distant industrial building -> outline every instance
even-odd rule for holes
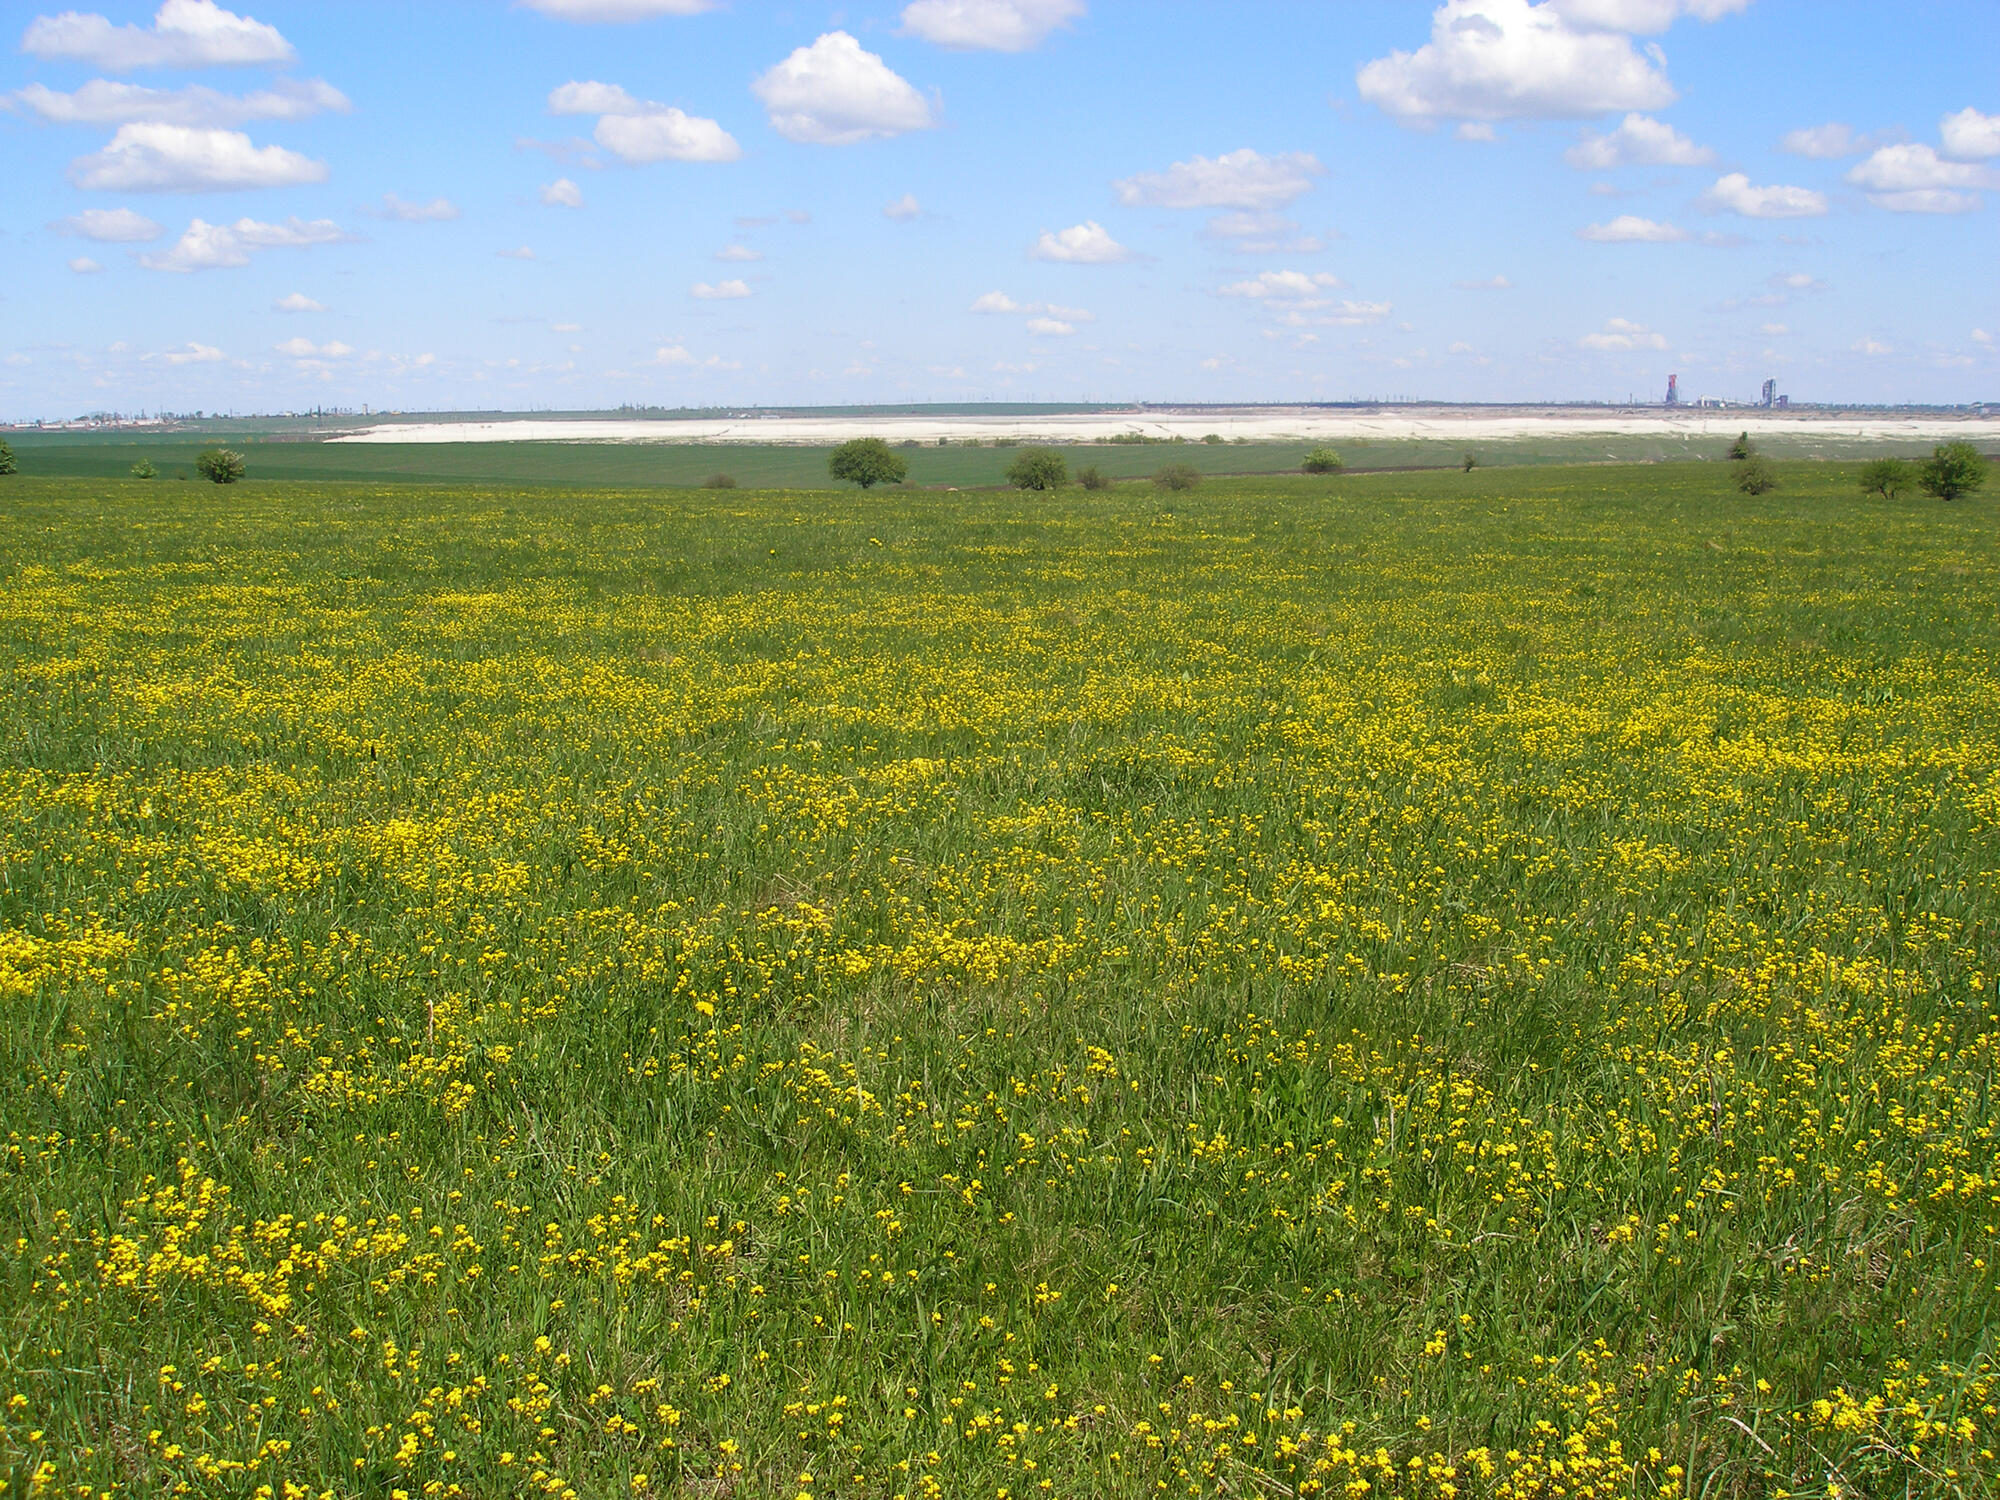
[[[1678,380],[1677,374],[1670,374],[1668,381],[1664,405],[1671,407],[1679,405]]]

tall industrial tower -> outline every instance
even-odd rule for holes
[[[1670,374],[1668,382],[1664,404],[1671,407],[1679,404],[1678,389],[1678,374]]]
[[[1775,379],[1767,379],[1763,384],[1762,388],[1760,405],[1765,408],[1773,408],[1776,404],[1777,396]]]

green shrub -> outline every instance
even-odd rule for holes
[[[1931,459],[1925,461],[1918,472],[1917,483],[1926,493],[1943,500],[1953,500],[1980,488],[1986,478],[1987,462],[1973,445],[1962,440],[1936,446]]]
[[[714,489],[733,489],[737,487],[737,482],[734,477],[726,473],[719,472],[709,476],[704,482],[703,488]]]
[[[1751,495],[1762,495],[1777,487],[1777,477],[1764,458],[1754,453],[1737,463],[1735,478],[1736,487],[1743,493]]]
[[[198,474],[218,485],[233,484],[243,479],[247,471],[247,464],[243,454],[224,448],[203,450],[195,459],[195,468]]]
[[[1729,460],[1738,462],[1746,461],[1755,456],[1756,450],[1750,440],[1746,429],[1733,441],[1727,453]]]
[[[1214,433],[1210,433],[1203,436],[1201,440],[1205,445],[1222,445],[1225,440],[1220,434]]]
[[[865,489],[879,483],[900,483],[908,477],[908,461],[891,449],[883,439],[874,436],[850,440],[835,447],[829,457],[829,472],[834,479],[853,483]]]
[[[1202,478],[1200,471],[1191,464],[1177,463],[1164,466],[1153,475],[1153,483],[1160,489],[1178,492],[1192,490],[1198,486]]]
[[[1865,493],[1880,495],[1886,501],[1910,489],[1916,481],[1916,471],[1911,464],[1899,458],[1883,458],[1866,463],[1860,471],[1859,480],[1860,489]]]
[[[1014,489],[1048,491],[1061,488],[1068,480],[1067,466],[1063,456],[1053,449],[1045,447],[1030,447],[1022,451],[1006,470],[1005,478]]]
[[[157,477],[157,468],[150,460],[142,458],[133,464],[129,472],[131,478],[141,480],[150,480]]]
[[[1462,472],[1470,473],[1478,464],[1478,459],[1475,453],[1468,451],[1462,455],[1461,462]]]
[[[1087,491],[1102,491],[1112,487],[1113,480],[1102,472],[1097,466],[1093,465],[1080,470],[1076,477],[1078,484]]]
[[[17,463],[13,450],[4,440],[0,440],[0,475],[11,475],[17,473]]]
[[[1321,446],[1312,450],[1305,456],[1301,466],[1303,472],[1310,474],[1328,474],[1340,472],[1344,466],[1341,456],[1334,448]]]

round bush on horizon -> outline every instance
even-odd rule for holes
[[[1167,465],[1156,472],[1152,480],[1158,488],[1175,492],[1191,490],[1198,486],[1202,478],[1200,471],[1191,464],[1178,463]]]
[[[1054,449],[1045,447],[1031,447],[1022,450],[1006,471],[1005,477],[1009,485],[1021,490],[1049,491],[1061,488],[1068,482],[1067,464],[1062,455]]]
[[[1334,448],[1321,446],[1312,450],[1305,456],[1301,466],[1303,472],[1310,474],[1327,474],[1340,472],[1344,466],[1341,455]]]
[[[247,462],[242,454],[226,448],[215,448],[202,451],[195,459],[195,467],[198,474],[218,485],[233,484],[243,479],[247,471]]]

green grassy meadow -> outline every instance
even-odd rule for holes
[[[252,476],[268,480],[498,484],[581,488],[615,486],[697,487],[720,472],[746,487],[812,488],[827,485],[829,447],[785,444],[636,442],[338,443],[217,424],[206,434],[10,433],[24,476],[85,479],[124,478],[142,457],[155,465],[162,482],[194,481],[194,457],[205,448],[226,443],[247,455]],[[1090,465],[1117,479],[1146,479],[1168,463],[1187,463],[1214,477],[1296,474],[1311,442],[1148,443],[1060,444],[1072,473]],[[1522,437],[1472,446],[1481,466],[1495,467],[1722,460],[1728,441],[1707,436]],[[910,466],[910,483],[920,487],[999,487],[1021,444],[999,447],[985,443],[899,447]],[[1362,439],[1335,444],[1350,470],[1457,469],[1468,449],[1465,444],[1426,439]],[[1837,461],[1893,453],[1908,457],[1928,456],[1931,445],[1783,434],[1759,441],[1772,457]]]
[[[1722,463],[1542,465],[1054,493],[823,490],[813,450],[758,451],[797,488],[618,488],[594,464],[670,486],[722,467],[713,450],[509,450],[516,478],[489,482],[475,453],[373,449],[264,444],[239,487],[107,478],[94,449],[21,446],[23,475],[0,481],[1,1027],[0,1494],[240,1497],[781,1496],[783,1500],[1203,1496],[2000,1496],[2000,1161],[2000,691],[1995,501],[1864,498],[1849,463],[1781,461],[1776,492],[1742,497]],[[990,484],[1006,450],[919,450],[920,483]],[[1134,472],[1251,449],[1101,449]]]

